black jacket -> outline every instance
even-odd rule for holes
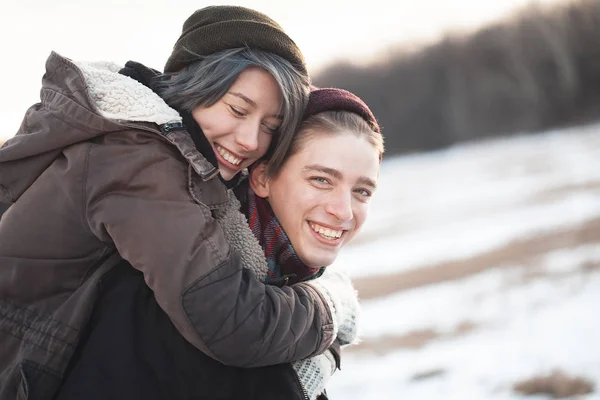
[[[75,355],[67,371],[56,400],[94,399],[153,400],[181,400],[185,399],[206,400],[277,399],[296,400],[306,399],[295,372],[290,363],[258,368],[240,368],[226,366],[207,356],[187,342],[178,332],[166,314],[158,305],[151,291],[146,284],[141,273],[124,262],[108,272],[103,279],[98,300]]]
[[[1,203],[0,201],[0,219],[2,215],[6,210],[7,210],[10,205],[11,204]]]

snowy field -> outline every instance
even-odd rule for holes
[[[343,352],[342,370],[333,377],[328,391],[332,399],[549,399],[544,393],[528,396],[514,388],[516,384],[557,373],[567,378],[563,381],[549,379],[553,394],[587,392],[570,398],[600,399],[600,248],[600,124],[588,127],[461,146],[434,153],[389,159],[383,167],[380,186],[372,203],[370,219],[354,243],[347,248],[337,264],[350,272],[363,299],[362,343]]]

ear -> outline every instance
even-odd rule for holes
[[[250,187],[254,193],[258,196],[262,198],[268,198],[269,192],[269,178],[267,172],[267,167],[268,163],[266,161],[262,161],[251,167],[250,171],[249,182]]]

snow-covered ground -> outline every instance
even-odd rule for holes
[[[332,399],[519,399],[525,396],[512,390],[514,383],[560,370],[572,376],[586,379],[596,385],[596,392],[577,398],[600,399],[600,272],[600,125],[461,146],[444,151],[389,160],[383,165],[380,186],[372,203],[370,219],[362,232],[336,263],[349,271],[358,286],[374,277],[402,280],[403,273],[456,267],[455,261],[462,260],[462,268],[472,260],[489,260],[489,265],[473,273],[437,282],[434,276],[428,278],[427,284],[363,300],[362,344],[344,353],[341,371],[333,377],[328,391]],[[424,339],[408,345],[406,339],[424,332]],[[514,243],[520,243],[518,249],[512,250]],[[531,399],[550,398],[539,395]],[[484,258],[493,251],[496,256]]]

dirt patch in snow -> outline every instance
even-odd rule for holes
[[[593,393],[595,389],[594,383],[585,378],[571,376],[561,370],[557,370],[548,375],[534,377],[516,383],[513,388],[516,392],[525,395],[545,395],[554,398],[565,398],[579,395],[583,395]]]
[[[600,218],[596,218],[571,229],[545,233],[532,237],[514,241],[502,247],[478,255],[471,258],[451,261],[429,266],[420,267],[413,270],[384,275],[356,278],[353,281],[361,299],[366,300],[389,295],[398,292],[438,283],[450,281],[466,277],[495,267],[522,265],[526,267],[534,263],[536,258],[551,251],[600,242]]]

